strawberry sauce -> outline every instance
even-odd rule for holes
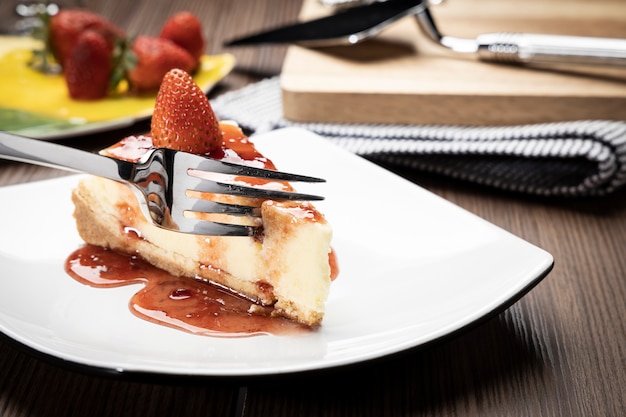
[[[137,316],[148,321],[200,335],[228,337],[249,336],[258,334],[291,335],[311,332],[310,328],[280,317],[269,317],[273,308],[260,306],[247,299],[206,281],[174,276],[134,256],[123,255],[98,246],[85,245],[70,255],[66,262],[65,268],[69,275],[81,283],[97,288],[109,288],[135,284],[143,286],[129,301],[129,309]]]

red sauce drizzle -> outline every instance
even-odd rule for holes
[[[335,280],[339,274],[339,266],[336,253],[332,247],[329,255],[330,277],[331,281]]]
[[[70,255],[66,262],[65,268],[69,275],[84,284],[95,287],[108,288],[134,284],[143,284],[142,288],[132,298],[129,303],[130,310],[137,316],[148,321],[200,335],[227,337],[248,336],[260,334],[291,335],[310,332],[311,328],[281,317],[270,317],[272,307],[261,307],[242,297],[209,282],[182,277],[176,277],[155,267],[135,256],[123,255],[101,247],[90,245],[85,245]]]

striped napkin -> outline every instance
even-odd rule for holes
[[[505,190],[536,195],[577,197],[606,195],[626,184],[626,122],[620,121],[591,120],[498,127],[423,125],[411,125],[296,123],[283,119],[280,77],[272,77],[212,99],[212,105],[219,118],[236,120],[241,126],[257,134],[285,127],[301,127],[328,139],[343,148],[376,162],[413,168]]]

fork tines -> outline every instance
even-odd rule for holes
[[[325,198],[317,195],[282,190],[259,188],[252,186],[247,186],[236,184],[228,183],[206,179],[202,179],[193,189],[189,189],[190,191],[213,194],[222,194],[252,198],[256,198],[278,200],[286,200],[319,201]]]
[[[244,225],[218,222],[214,221],[192,220],[192,226],[188,227],[189,233],[207,236],[213,236],[248,237],[257,235],[260,229],[258,226]]]
[[[324,179],[309,176],[290,173],[244,165],[227,162],[191,154],[184,154],[186,165],[196,170],[230,175],[281,181],[296,182],[303,182],[316,183],[325,182]],[[184,155],[180,153],[176,156]]]
[[[261,211],[260,206],[262,200],[319,201],[325,198],[321,196],[291,191],[288,182],[322,183],[324,179],[222,161],[186,153],[178,152],[175,156],[177,163],[186,168],[185,193],[188,198],[177,200],[177,208],[185,213],[187,227],[199,234],[227,236],[254,236],[261,230]]]
[[[184,166],[195,167],[189,169],[187,174],[200,180],[192,187],[187,188],[191,191],[216,194],[223,194],[253,198],[280,200],[290,200],[315,201],[324,200],[322,196],[253,185],[253,183],[247,183],[242,177],[272,181],[319,183],[325,182],[324,179],[309,176],[290,173],[231,163],[194,155],[180,153],[176,156],[182,155],[190,160],[184,162]]]

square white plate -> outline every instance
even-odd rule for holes
[[[319,331],[299,336],[259,336],[239,338],[219,338],[194,335],[147,322],[134,316],[127,307],[131,296],[138,290],[135,286],[107,289],[92,288],[79,283],[64,273],[65,258],[83,243],[75,231],[70,194],[78,176],[0,188],[0,331],[17,341],[44,354],[76,364],[108,371],[213,376],[264,375],[322,369],[370,360],[437,340],[507,307],[539,282],[553,267],[552,255],[394,174],[341,149],[308,131],[289,128],[254,137],[255,144],[283,170],[323,177],[327,184],[298,184],[297,190],[322,194],[327,199],[316,204],[334,228],[333,246],[339,258],[340,275],[332,285],[324,321]]]

